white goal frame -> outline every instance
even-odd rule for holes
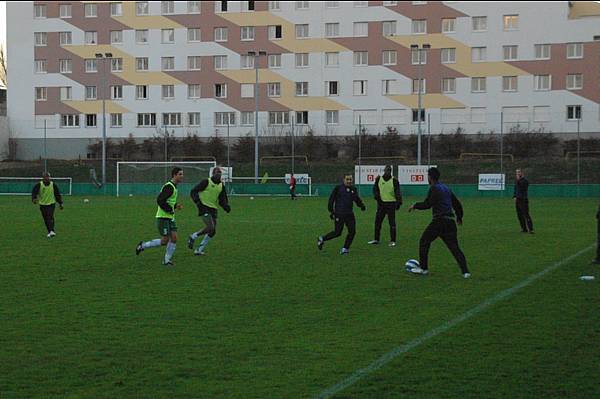
[[[233,176],[228,183],[254,183],[256,177],[239,177]],[[255,197],[264,196],[289,196],[289,193],[283,194],[236,194],[235,191],[228,195],[237,196],[257,196]],[[277,183],[288,184],[285,182],[286,176],[267,176],[266,181],[273,180]],[[308,195],[299,194],[295,194],[298,196],[312,196],[312,179],[309,175],[308,180]],[[260,182],[266,178],[262,177],[258,177],[259,184],[261,184]],[[302,185],[296,184],[297,187]],[[273,184],[271,183],[265,183],[268,184]]]
[[[59,181],[68,182],[68,188],[69,186],[68,192],[61,192],[61,195],[65,195],[72,196],[72,177],[51,177],[51,181],[57,181],[57,183],[61,182]],[[16,180],[14,181],[21,180],[29,180],[37,182],[43,180],[42,177],[16,177],[12,176],[10,177],[6,177],[0,176],[0,180]],[[0,195],[31,195],[31,192],[23,193],[9,193],[0,191]]]
[[[171,162],[137,161],[121,161],[116,163],[116,196],[119,197],[120,187],[120,169],[121,165],[139,165],[162,166],[185,166],[202,165],[206,165],[210,167],[216,167],[217,163],[214,161],[193,161]],[[207,172],[207,178],[209,177]]]

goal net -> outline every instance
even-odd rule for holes
[[[242,196],[290,196],[289,177],[259,177],[257,184],[254,177],[238,177],[232,176],[228,185],[228,194]],[[295,194],[299,196],[312,196],[312,182],[310,177],[307,177],[302,180],[302,183],[296,184]]]
[[[189,161],[185,162],[117,162],[116,196],[143,195],[156,195],[160,190],[163,184],[171,179],[171,170],[175,167],[179,167],[183,169],[184,173],[184,182],[180,185],[179,190],[189,191],[202,180],[208,178],[211,167],[215,167],[217,162],[211,161]]]
[[[42,177],[0,177],[0,195],[31,195],[33,188],[38,182],[42,181]],[[61,195],[72,195],[72,178],[62,177],[52,177],[51,180],[57,185]]]

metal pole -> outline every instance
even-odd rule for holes
[[[418,133],[417,154],[417,164],[421,166],[421,119],[422,97],[422,58],[422,54],[423,49],[419,48],[418,50],[418,59],[419,63],[418,72],[418,113],[417,117],[418,121]]]
[[[47,169],[47,122],[48,121],[44,120],[44,171],[46,174],[48,170]]]
[[[227,121],[227,167],[228,175],[229,177],[230,158],[230,121],[228,116]]]
[[[102,82],[102,93],[103,91],[102,100],[103,129],[102,136],[102,186],[105,193],[106,191],[106,106],[105,102],[106,92],[106,57],[103,57],[102,60],[103,65]]]
[[[577,195],[579,198],[580,194],[580,182],[581,184],[580,175],[580,160],[581,162],[580,153],[580,117],[577,121]]]
[[[430,114],[427,115],[428,127],[428,166],[432,165],[431,164],[431,127]]]
[[[503,172],[503,112],[501,112],[500,115],[500,120],[501,124],[500,129],[500,169],[501,175]]]
[[[291,142],[292,160],[292,164],[291,173],[294,174],[295,158],[295,148],[294,144],[295,138],[295,131],[294,119],[292,119],[291,124],[292,127],[291,132]]]
[[[255,76],[255,121],[255,184],[258,184],[258,179],[259,169],[258,158],[259,147],[258,140],[259,142],[258,134],[259,130],[258,129],[258,121],[259,99],[259,84],[258,57],[258,53],[254,56]]]
[[[358,160],[359,166],[358,183],[358,187],[359,195],[361,192],[361,188],[360,190],[361,184],[362,166],[361,162],[362,150],[361,145],[362,125],[362,118],[359,114],[359,120],[358,141]]]

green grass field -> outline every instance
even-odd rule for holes
[[[432,245],[429,277],[418,277],[404,272],[404,261],[418,256],[418,237],[431,218],[429,210],[408,215],[406,203],[398,214],[399,247],[370,247],[366,243],[372,236],[375,202],[367,200],[367,212],[357,212],[357,235],[349,257],[337,255],[344,237],[328,242],[322,252],[316,251],[316,237],[332,228],[324,199],[304,199],[294,202],[281,198],[232,198],[232,214],[219,213],[219,232],[207,249],[207,257],[194,257],[185,245],[188,234],[201,226],[192,202],[184,195],[185,209],[177,216],[180,235],[174,269],[161,266],[164,248],[147,250],[137,258],[133,250],[138,241],[156,238],[153,197],[112,198],[92,197],[86,205],[81,197],[67,197],[64,212],[57,211],[57,238],[47,239],[39,211],[26,197],[0,197],[2,219],[0,281],[0,398],[306,398],[315,397],[392,350],[419,338],[552,265],[586,248],[585,252],[528,285],[376,368],[333,396],[340,398],[600,398],[600,291],[597,281],[579,281],[581,274],[598,274],[598,266],[589,265],[596,237],[597,200],[532,199],[531,208],[537,235],[521,235],[511,199],[464,199],[465,225],[459,228],[459,238],[474,277],[466,281],[440,239]],[[388,238],[387,221],[382,236]]]

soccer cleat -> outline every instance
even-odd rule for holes
[[[468,273],[464,273],[463,276],[463,278],[467,279],[471,277],[471,274],[467,272]]]
[[[369,243],[367,244],[372,245],[378,245],[380,243],[379,240],[372,240],[367,242]]]
[[[600,265],[600,258],[599,259],[595,259],[590,263],[593,264]]]
[[[48,235],[49,237],[53,237],[57,235],[56,234],[54,231],[50,231]]]
[[[195,241],[192,236],[189,236],[187,244],[189,249],[192,250],[194,245],[194,241]]]
[[[416,274],[427,275],[428,273],[428,269],[423,269],[420,267],[415,267],[411,269],[410,268],[410,272]]]
[[[171,260],[166,262],[164,261],[163,260],[162,265],[167,266],[167,267],[174,266],[174,264]]]
[[[197,256],[201,256],[205,255],[205,252],[201,250],[196,250],[195,252],[194,250],[194,255]]]
[[[144,250],[143,245],[143,241],[140,241],[136,247],[136,255],[138,255]]]
[[[347,255],[349,254],[349,250],[345,248],[342,248],[340,251],[340,255]]]
[[[324,242],[323,237],[320,236],[318,239],[317,246],[319,250],[322,250],[323,248]]]
[[[390,247],[394,247],[396,246],[396,242],[392,241],[391,241],[388,246]]]

